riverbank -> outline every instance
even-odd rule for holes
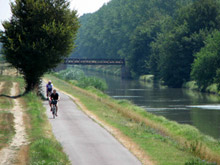
[[[48,74],[47,78],[52,80],[56,87],[64,91],[79,99],[86,108],[107,123],[120,130],[125,136],[130,138],[134,142],[148,155],[151,157],[151,160],[160,164],[182,164],[192,162],[198,162],[204,160],[211,162],[220,162],[220,147],[218,141],[208,136],[201,134],[198,130],[191,126],[187,125],[182,125],[167,120],[167,119],[150,114],[141,108],[133,105],[129,102],[124,100],[113,100],[108,96],[93,88],[88,88],[85,90],[78,88],[69,83]]]
[[[201,90],[196,83],[196,81],[190,81],[185,83],[184,83],[182,87],[182,88],[196,91],[201,92]],[[203,92],[212,94],[216,94],[219,95],[219,93],[218,89],[217,84],[214,83],[214,84],[209,85]],[[139,77],[139,81],[145,82],[148,83],[154,83],[154,76],[152,75],[143,75]]]
[[[186,82],[184,85],[183,83],[183,88],[184,88],[197,91],[201,92],[201,90],[198,86],[195,81],[189,81],[190,82]],[[218,90],[217,84],[212,84],[208,86],[204,91],[206,93],[215,94],[219,95],[219,91]]]

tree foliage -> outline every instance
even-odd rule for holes
[[[81,27],[76,42],[78,46],[75,52],[72,56],[83,58],[125,58],[133,77],[138,77],[144,74],[154,74],[155,78],[163,80],[165,84],[171,87],[181,87],[183,83],[188,81],[193,78],[205,86],[207,85],[205,81],[203,82],[199,80],[195,73],[190,74],[192,70],[192,64],[200,66],[200,64],[193,64],[197,53],[205,46],[206,39],[212,32],[220,29],[220,0],[178,0],[180,1],[170,0],[165,1],[163,0],[112,0],[98,11],[92,14],[87,14],[80,17]],[[203,56],[209,56],[207,54]],[[214,79],[217,81],[217,77]]]
[[[34,89],[38,84],[40,77],[46,72],[57,66],[61,62],[63,58],[68,56],[68,54],[72,51],[74,44],[78,27],[78,19],[76,15],[76,11],[71,11],[69,8],[69,2],[66,0],[16,0],[15,3],[11,3],[12,16],[10,20],[3,23],[3,26],[5,30],[1,32],[0,38],[3,45],[3,52],[7,61],[13,65],[16,68],[23,74],[27,84],[26,90],[28,91]]]
[[[219,6],[215,0],[199,0],[191,4],[178,10],[173,20],[173,24],[170,29],[164,31],[162,35],[158,35],[153,47],[159,50],[156,50],[157,54],[152,56],[153,57],[157,56],[158,62],[158,66],[156,67],[159,71],[160,76],[168,86],[175,87],[181,87],[183,83],[190,80],[191,66],[194,60],[194,54],[199,51],[204,45],[204,41],[208,34],[214,30],[219,28],[220,22],[218,21],[219,13]],[[155,69],[155,67],[151,69]]]
[[[193,63],[192,68],[192,73],[191,71],[192,78],[194,78],[201,89],[204,89],[216,81],[217,82],[219,87],[220,87],[219,75],[220,65],[220,55],[219,57],[220,51],[220,46],[219,48],[220,42],[220,32],[216,30],[212,33],[209,36],[206,40],[205,43],[205,47],[204,47],[194,56],[196,57]]]
[[[79,34],[76,42],[78,46],[73,54],[74,57],[93,58],[127,58],[128,54],[130,54],[130,50],[131,38],[136,31],[138,26],[144,27],[148,26],[146,22],[150,19],[149,24],[153,22],[152,18],[157,19],[163,15],[170,14],[172,15],[181,3],[186,4],[191,0],[181,0],[177,2],[174,0],[169,0],[165,2],[158,0],[111,0],[108,4],[104,5],[101,9],[96,12],[92,14],[86,14],[80,17],[81,28],[79,30]]]

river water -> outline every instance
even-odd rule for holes
[[[189,124],[194,126],[202,132],[207,135],[209,135],[217,139],[220,139],[220,97],[215,95],[202,93],[193,91],[192,90],[182,89],[165,88],[155,84],[154,85],[141,82],[134,80],[123,80],[119,77],[93,72],[86,71],[85,74],[89,76],[94,76],[99,77],[105,80],[108,85],[108,89],[105,93],[116,99],[126,99],[141,107],[154,114],[163,116],[169,119],[177,122],[183,124]]]

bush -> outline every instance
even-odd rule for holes
[[[83,71],[79,69],[74,69],[71,68],[61,71],[58,73],[59,77],[63,78],[61,79],[70,80],[79,80],[84,77],[85,77],[85,75]]]
[[[94,77],[83,77],[82,80],[81,78],[79,82],[78,80],[77,86],[81,87],[82,88],[86,88],[90,86],[95,87],[95,88],[100,90],[103,91],[107,89],[107,85],[105,81],[101,79]]]
[[[218,93],[218,85],[215,83],[210,85],[206,88],[206,92],[212,93],[216,94],[214,93]]]
[[[144,75],[140,76],[139,80],[142,81],[150,83],[153,83],[154,81],[154,75]]]
[[[199,88],[196,82],[197,81],[191,81],[187,82],[183,84],[183,88],[185,88],[193,90],[199,90]]]
[[[107,85],[105,81],[99,78],[93,77],[86,77],[83,71],[79,69],[72,68],[68,68],[68,69],[58,72],[59,73],[55,75],[59,77],[59,78],[67,80],[73,84],[79,87],[84,88],[90,87],[90,86],[102,91],[106,90],[107,89]]]

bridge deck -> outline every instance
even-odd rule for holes
[[[65,59],[64,62],[64,64],[68,64],[83,65],[125,65],[125,60],[123,59],[78,59],[68,58],[70,59]]]

